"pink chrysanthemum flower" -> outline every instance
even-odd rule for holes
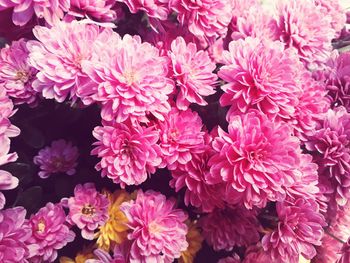
[[[346,21],[347,20],[346,11],[341,5],[339,0],[313,0],[317,6],[323,7],[321,9],[324,14],[324,15],[332,17],[331,18],[331,24],[333,28],[339,36],[341,30],[345,27]]]
[[[170,12],[168,4],[169,0],[147,0],[149,1],[141,0],[118,0],[116,1],[125,3],[128,7],[131,13],[136,13],[139,11],[143,11],[151,18],[153,18],[161,20],[165,20],[167,19]]]
[[[330,101],[328,97],[326,97],[327,93],[325,85],[320,82],[316,81],[311,77],[311,72],[305,71],[301,79],[301,86],[303,90],[298,99],[298,103],[295,107],[295,112],[292,117],[290,124],[294,129],[294,134],[302,141],[307,141],[309,137],[314,135],[319,121],[323,119],[326,113],[330,107]]]
[[[170,111],[170,106],[168,100],[168,96],[174,89],[173,82],[167,78],[168,72],[168,65],[166,57],[159,56],[159,50],[148,43],[142,43],[140,36],[134,36],[126,35],[121,39],[118,34],[114,34],[113,45],[107,50],[103,60],[84,63],[83,68],[87,73],[98,85],[97,89],[80,91],[85,94],[91,95],[93,100],[102,102],[102,108],[101,115],[104,120],[108,121],[115,120],[118,122],[122,122],[129,118],[133,120],[144,122],[148,122],[147,114],[152,114],[157,118],[163,120],[165,115]]]
[[[90,240],[94,239],[94,232],[97,228],[105,223],[108,218],[108,210],[109,202],[107,197],[97,192],[95,187],[93,183],[86,183],[83,185],[77,185],[74,190],[74,196],[69,198],[66,203],[69,209],[68,221],[75,225],[82,230],[81,233],[83,238]]]
[[[45,207],[41,208],[36,214],[31,216],[29,220],[29,224],[32,230],[32,235],[26,242],[29,247],[34,245],[38,246],[38,248],[30,250],[29,261],[34,263],[45,262],[54,262],[57,257],[57,251],[67,245],[67,243],[74,241],[75,236],[74,232],[70,230],[66,223],[66,216],[64,211],[61,205],[51,203],[47,203]]]
[[[29,253],[28,248],[25,242],[32,234],[30,226],[27,223],[25,219],[26,214],[26,210],[22,207],[16,207],[4,210],[0,210],[0,260],[7,263],[14,262],[28,262],[26,259]]]
[[[116,123],[106,126],[100,127],[96,127],[93,132],[94,137],[99,141],[94,143],[95,148],[93,149],[91,153],[98,156],[101,160],[96,166],[96,170],[102,170],[102,176],[106,176],[110,178],[116,183],[121,184],[122,189],[127,185],[138,185],[144,182],[147,178],[148,174],[156,172],[156,167],[160,165],[161,161],[160,149],[157,143],[159,137],[159,133],[151,128],[148,128],[138,125]]]
[[[37,80],[33,81],[33,86],[36,91],[41,92],[44,98],[51,99],[55,99],[59,102],[63,102],[67,97],[73,101],[77,100],[77,87],[88,89],[97,84],[93,83],[82,70],[82,61],[90,59],[94,55],[93,48],[95,42],[99,42],[104,43],[112,32],[109,28],[102,31],[96,24],[89,24],[77,21],[69,23],[61,22],[50,28],[37,26],[32,30],[38,41],[29,41],[27,45],[30,52],[29,57],[30,64],[39,71],[37,74]]]
[[[320,167],[320,171],[322,175],[332,179],[334,183],[335,198],[336,198],[338,205],[344,205],[350,197],[350,138],[350,115],[343,106],[328,111],[323,122],[321,127],[316,132],[314,136],[310,138],[305,144],[307,149],[314,152],[316,160]]]
[[[202,234],[208,244],[213,247],[215,251],[221,250],[225,250],[229,251],[233,249],[234,246],[246,246],[255,243],[259,240],[259,234],[258,232],[259,224],[254,211],[250,211],[243,207],[228,207],[221,210],[216,210],[200,219],[199,224],[202,230]]]
[[[215,39],[217,37],[225,35],[227,31],[227,27],[231,21],[232,15],[232,8],[230,0],[204,0],[200,1],[184,0],[170,0],[169,3],[170,8],[176,12],[177,12],[177,18],[180,24],[187,25],[191,33],[192,33],[198,37],[205,37],[209,39]]]
[[[39,177],[44,179],[49,177],[51,174],[58,173],[65,173],[69,175],[73,175],[76,171],[75,169],[77,165],[77,160],[79,156],[78,149],[77,147],[73,146],[71,142],[67,142],[62,139],[61,140],[53,141],[50,146],[48,146],[40,150],[37,156],[36,155],[33,159],[34,164],[40,166],[40,172],[38,173]]]
[[[178,192],[183,188],[186,188],[185,192],[184,201],[187,206],[191,204],[193,206],[199,208],[204,212],[212,212],[214,208],[218,207],[223,208],[223,199],[221,195],[224,190],[224,184],[217,184],[211,185],[207,183],[206,178],[210,172],[210,168],[208,165],[209,158],[216,152],[209,146],[207,146],[204,152],[192,154],[192,157],[190,161],[183,165],[179,164],[175,170],[171,171],[172,179],[169,184]],[[211,144],[208,140],[207,144]]]
[[[132,242],[130,254],[131,258],[131,262],[173,262],[174,259],[180,257],[182,252],[186,250],[188,245],[186,240],[186,236],[188,229],[185,223],[187,216],[181,209],[175,209],[175,200],[167,200],[165,196],[157,192],[151,191],[144,192],[138,191],[136,200],[123,203],[120,208],[125,214],[128,220],[127,226],[132,230],[128,237]]]
[[[340,259],[335,262],[338,263],[346,263],[350,262],[350,236],[349,238],[345,244],[343,246],[341,250],[341,255]]]
[[[4,87],[8,95],[13,98],[15,104],[20,104],[24,103],[33,104],[36,102],[37,97],[35,92],[32,87],[32,83],[35,77],[37,71],[32,67],[28,63],[28,56],[29,52],[26,46],[26,42],[24,39],[20,39],[20,40],[12,42],[11,46],[7,46],[1,49],[0,54],[0,86]]]
[[[204,151],[205,134],[202,130],[202,121],[198,114],[189,109],[185,111],[180,111],[176,108],[172,108],[171,112],[167,115],[165,120],[156,122],[155,128],[159,131],[160,146],[163,157],[163,162],[161,167],[167,166],[171,170],[175,170],[178,164],[187,164],[192,158],[192,153],[200,153]]]
[[[0,0],[0,10],[8,8],[13,8],[12,20],[15,25],[22,26],[28,23],[34,14],[39,18],[44,18],[46,22],[50,25],[57,23],[64,16],[64,12],[68,11],[70,4],[69,0],[15,0]]]
[[[116,20],[117,16],[115,9],[113,11],[113,7],[116,1],[117,0],[70,0],[70,7],[68,13],[69,14],[79,18],[87,17],[98,21],[105,22]]]
[[[285,43],[286,47],[293,47],[298,51],[300,59],[310,68],[314,68],[323,64],[328,60],[332,50],[331,40],[335,37],[335,31],[331,25],[331,19],[329,16],[325,16],[320,6],[316,7],[313,1],[295,0],[285,0],[281,1],[277,1],[277,11],[276,15],[277,29],[277,34],[280,40]]]
[[[275,260],[271,258],[270,254],[263,250],[263,249],[260,242],[255,245],[249,246],[245,252],[243,263],[259,263],[257,262],[266,263],[282,263],[278,260]]]
[[[15,177],[10,174],[10,173],[6,171],[0,170],[0,190],[10,190],[16,188],[18,185],[19,180]],[[5,197],[0,191],[0,210],[3,209],[3,208],[5,204]]]
[[[220,259],[217,263],[241,263],[241,259],[240,258],[235,252],[232,256]]]
[[[217,76],[213,72],[216,67],[215,63],[211,61],[207,52],[202,50],[198,51],[195,43],[186,44],[185,40],[181,37],[178,37],[172,42],[169,54],[172,66],[172,74],[180,91],[177,95],[176,104],[179,109],[186,110],[191,103],[196,103],[203,106],[207,105],[207,103],[203,98],[203,96],[208,96],[215,93],[214,86],[217,80]]]
[[[220,127],[218,131],[219,136],[215,138],[212,145],[216,153],[209,161],[209,165],[211,165],[211,177],[206,179],[212,183],[216,183],[224,181],[228,184],[227,191],[228,197],[227,201],[231,203],[242,203],[248,208],[252,208],[253,206],[264,207],[268,201],[284,200],[285,194],[285,188],[292,185],[295,180],[295,173],[299,172],[298,169],[300,164],[301,152],[299,145],[299,140],[295,137],[291,136],[291,130],[290,126],[283,122],[273,122],[264,115],[256,111],[251,111],[243,116],[237,115],[232,117],[228,129],[228,133],[224,132]]]
[[[244,40],[232,41],[229,45],[229,51],[224,51],[223,57],[225,66],[220,69],[217,75],[228,83],[221,87],[224,93],[220,99],[221,106],[231,106],[227,115],[227,119],[239,112],[245,113],[251,108],[255,108],[272,117],[279,116],[282,118],[289,119],[294,114],[298,99],[301,89],[298,83],[300,76],[300,71],[302,67],[294,50],[290,49],[284,50],[283,44],[279,42],[262,42],[258,39],[249,37]]]
[[[307,259],[312,259],[316,254],[316,250],[314,246],[321,246],[324,233],[323,228],[326,224],[324,217],[319,212],[318,206],[316,202],[312,200],[308,200],[301,198],[293,202],[287,201],[275,204],[279,221],[276,230],[265,235],[262,240],[262,245],[265,251],[268,251],[271,255],[272,259],[281,262],[298,263],[300,254]]]

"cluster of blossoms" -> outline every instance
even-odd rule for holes
[[[336,0],[272,0],[273,9],[268,9],[267,0],[147,0],[0,0],[0,16],[4,17],[4,25],[16,29],[13,34],[3,35],[7,43],[0,51],[0,166],[17,161],[17,153],[10,153],[10,139],[19,135],[19,129],[11,123],[17,105],[20,111],[28,110],[46,115],[46,100],[52,100],[58,109],[62,104],[83,115],[87,107],[98,109],[98,123],[91,127],[92,138],[74,138],[74,125],[69,127],[68,139],[52,140],[53,135],[49,134],[51,145],[38,150],[43,144],[22,157],[21,141],[13,143],[22,163],[30,160],[29,168],[39,170],[33,183],[56,182],[73,184],[74,191],[64,190],[65,196],[57,195],[44,206],[31,214],[15,200],[13,205],[6,204],[7,193],[0,192],[0,262],[7,262],[134,262],[194,262],[197,253],[207,256],[201,249],[203,241],[209,246],[216,259],[206,258],[209,262],[230,263],[271,262],[350,262],[350,40],[350,13]],[[0,171],[0,191],[13,189],[22,183],[3,166]],[[60,250],[76,240],[89,244],[73,258],[62,256]],[[23,123],[17,121],[24,134],[32,119],[28,115]],[[44,187],[44,193],[61,188],[57,185]],[[87,165],[92,158],[95,169]]]

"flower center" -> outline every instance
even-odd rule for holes
[[[137,80],[137,78],[135,72],[132,70],[126,70],[123,75],[125,79],[127,85],[130,85],[136,82]]]
[[[149,232],[153,234],[160,233],[162,231],[162,227],[154,221],[150,223],[148,227]]]
[[[86,206],[85,204],[81,211],[82,213],[83,214],[89,216],[90,216],[94,215],[95,211],[95,209],[91,204],[87,204]]]
[[[177,128],[173,128],[175,129],[170,130],[169,136],[172,141],[176,141],[178,138],[180,134],[179,130]]]
[[[23,83],[26,83],[29,79],[29,74],[25,71],[19,71],[16,73],[16,77],[15,78]]]
[[[45,222],[43,219],[40,219],[37,225],[37,227],[36,231],[41,234],[44,232],[46,227]]]

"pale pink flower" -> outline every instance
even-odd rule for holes
[[[332,17],[331,18],[331,22],[332,28],[336,31],[337,35],[339,35],[341,30],[345,27],[346,21],[347,20],[346,11],[341,5],[339,0],[312,0],[315,2],[316,6],[320,6],[322,11],[324,15]]]
[[[235,252],[232,256],[220,259],[217,263],[240,263],[241,261],[240,257],[239,257]]]
[[[68,11],[70,4],[70,0],[0,0],[0,10],[8,8],[13,8],[12,20],[15,25],[22,26],[28,23],[33,16],[34,15],[39,18],[44,18],[46,22],[50,25],[57,23],[64,16],[64,12]]]
[[[4,210],[0,210],[0,258],[1,262],[7,263],[14,262],[28,262],[26,259],[29,253],[27,245],[25,243],[32,234],[31,229],[25,219],[26,214],[26,210],[22,207],[16,207],[14,208],[9,208]]]
[[[93,100],[102,102],[102,108],[101,115],[103,119],[108,121],[115,120],[118,122],[122,122],[129,118],[135,121],[148,122],[147,114],[152,114],[157,118],[163,120],[165,115],[170,111],[170,106],[168,100],[168,95],[174,90],[173,82],[167,77],[168,73],[168,67],[167,58],[159,55],[159,50],[148,43],[142,43],[140,36],[125,35],[122,39],[115,33],[113,37],[113,43],[105,53],[102,60],[83,63],[83,69],[98,85],[97,89],[89,90],[82,89],[81,93],[91,96]]]
[[[323,227],[325,227],[326,223],[324,217],[319,212],[318,206],[316,202],[312,200],[308,200],[301,198],[291,202],[292,201],[277,202],[276,207],[279,222],[278,225],[274,231],[265,235],[262,240],[262,245],[265,251],[268,251],[271,255],[272,259],[281,262],[298,263],[300,254],[307,259],[312,259],[316,254],[316,250],[314,246],[321,246],[324,233]]]
[[[296,105],[298,104],[298,98],[301,93],[301,88],[299,84],[300,73],[302,66],[298,59],[297,54],[291,49],[284,50],[284,45],[279,42],[262,42],[258,39],[249,37],[243,40],[232,41],[229,45],[229,51],[224,51],[223,55],[224,65],[218,73],[219,77],[228,83],[221,87],[224,93],[220,99],[221,106],[231,106],[227,115],[227,119],[239,112],[245,113],[252,108],[258,109],[272,118],[278,116],[285,119],[289,119],[294,114]]]
[[[81,234],[83,238],[90,240],[94,239],[94,232],[98,227],[103,225],[108,218],[108,210],[109,202],[107,197],[103,195],[96,191],[95,185],[92,183],[86,183],[83,185],[80,184],[75,187],[74,192],[74,196],[67,199],[67,207],[69,208],[68,221],[76,225],[81,230]]]
[[[37,94],[32,87],[32,83],[35,78],[36,70],[28,64],[28,56],[29,52],[26,46],[26,40],[20,38],[20,40],[12,42],[12,44],[1,49],[0,54],[0,86],[6,89],[7,95],[13,98],[15,104],[20,104],[24,103],[33,104],[37,101]]]
[[[211,185],[207,183],[206,178],[210,172],[210,167],[208,164],[209,159],[215,152],[209,145],[211,141],[207,141],[207,146],[208,145],[203,153],[193,153],[190,161],[183,165],[179,164],[175,170],[171,171],[172,179],[169,183],[171,187],[175,188],[176,192],[178,192],[185,187],[185,192],[184,201],[187,206],[191,205],[198,208],[204,212],[210,212],[217,207],[223,208],[223,199],[221,195],[224,190],[224,184],[217,184]]]
[[[200,1],[184,0],[170,0],[169,3],[170,8],[176,12],[177,12],[177,18],[180,24],[188,26],[190,32],[199,37],[203,37],[214,40],[217,37],[225,35],[227,31],[227,28],[231,20],[232,16],[232,4],[230,0],[204,0]]]
[[[102,170],[101,175],[109,177],[116,183],[120,184],[123,189],[127,185],[138,185],[144,182],[147,178],[148,174],[155,173],[157,167],[162,162],[159,147],[157,144],[159,137],[159,133],[151,128],[147,128],[143,126],[119,123],[115,123],[101,127],[96,127],[93,132],[94,137],[99,141],[94,143],[95,148],[90,152],[102,159],[96,166],[96,170]]]
[[[215,63],[211,61],[207,52],[202,50],[197,51],[197,48],[195,43],[186,44],[185,40],[181,37],[177,37],[172,43],[170,52],[169,50],[169,56],[171,60],[171,66],[172,64],[171,72],[179,89],[179,93],[177,94],[176,103],[177,107],[182,110],[186,110],[191,103],[196,103],[204,107],[207,103],[203,98],[203,96],[208,96],[215,93],[214,86],[217,80],[217,76],[213,72],[216,67]]]
[[[35,249],[30,249],[29,261],[34,263],[45,262],[54,262],[57,257],[57,251],[67,245],[67,243],[74,241],[75,236],[74,232],[70,230],[66,223],[66,216],[64,211],[61,205],[51,203],[47,203],[45,207],[41,208],[36,214],[31,216],[29,220],[29,224],[32,230],[32,234],[30,238],[25,243],[30,247],[34,245],[39,246]]]
[[[16,177],[12,176],[9,172],[1,170],[0,171],[0,190],[10,190],[16,188],[18,185],[19,181]],[[3,208],[5,204],[5,197],[0,191],[0,210],[3,209]]]
[[[293,47],[298,51],[300,60],[304,62],[306,66],[312,69],[323,65],[328,59],[332,50],[331,40],[335,37],[335,31],[331,25],[331,20],[330,16],[325,16],[321,6],[316,7],[313,1],[295,0],[282,0],[277,2],[276,18],[277,28],[277,34],[282,42],[285,43],[286,47]]]
[[[33,40],[28,42],[27,46],[30,52],[29,57],[29,62],[31,66],[38,70],[37,78],[33,83],[33,87],[36,91],[41,92],[43,97],[49,99],[55,99],[59,102],[63,102],[67,97],[75,102],[77,99],[77,86],[88,89],[96,85],[82,70],[82,61],[90,59],[93,55],[93,49],[95,42],[99,41],[104,43],[111,33],[112,29],[102,29],[98,26],[94,24],[89,24],[77,21],[69,23],[61,22],[50,28],[37,26],[32,30],[38,41]]]
[[[157,192],[151,191],[144,192],[138,191],[136,200],[123,203],[121,209],[125,214],[128,220],[127,224],[131,231],[127,238],[132,241],[130,255],[131,257],[130,262],[163,262],[168,263],[173,262],[174,258],[179,258],[183,252],[187,249],[188,245],[186,240],[186,236],[188,229],[185,223],[187,216],[181,209],[175,209],[175,200],[167,200],[165,196]]]
[[[187,164],[192,158],[192,153],[200,153],[204,151],[204,146],[205,134],[202,130],[202,121],[198,114],[189,109],[185,111],[180,111],[176,108],[172,108],[171,112],[166,117],[165,121],[157,121],[155,127],[159,132],[159,137],[161,150],[163,157],[163,162],[161,167],[167,166],[171,170],[175,170],[178,164]]]
[[[214,250],[225,250],[229,251],[233,249],[234,246],[247,246],[256,243],[259,239],[259,223],[256,217],[255,211],[250,211],[243,207],[236,206],[238,207],[228,207],[224,209],[216,210],[200,219],[199,224],[202,230],[202,234],[208,244],[213,247]]]
[[[68,13],[69,14],[79,18],[87,17],[88,18],[103,22],[106,22],[116,20],[117,14],[113,7],[116,1],[117,0],[70,0],[70,7]]]
[[[73,144],[62,139],[52,142],[51,145],[44,148],[40,150],[38,154],[33,159],[34,164],[40,166],[39,177],[44,179],[55,173],[65,173],[72,176],[76,172],[77,160],[79,156],[78,148],[72,145]]]
[[[231,203],[242,203],[248,208],[252,208],[253,206],[264,207],[268,201],[284,200],[285,194],[285,189],[294,183],[300,164],[301,152],[298,139],[291,135],[291,127],[283,122],[273,122],[264,115],[258,112],[253,110],[243,116],[237,115],[232,117],[228,129],[228,134],[219,127],[218,136],[214,140],[212,145],[216,153],[209,161],[211,176],[206,179],[212,183],[227,182],[227,201]]]
[[[316,131],[315,135],[309,138],[309,139],[305,144],[307,149],[314,152],[316,162],[320,165],[320,173],[327,178],[331,178],[334,184],[335,197],[337,201],[338,205],[344,205],[350,197],[350,147],[350,115],[344,107],[338,107],[333,110],[329,110],[322,123],[320,128]]]

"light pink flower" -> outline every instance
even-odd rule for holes
[[[18,186],[19,180],[8,172],[1,170],[0,171],[0,190],[10,190],[15,188]],[[0,192],[0,210],[3,209],[3,208],[5,204],[5,199],[4,195]]]
[[[179,92],[177,95],[176,104],[179,109],[186,110],[191,103],[196,103],[203,106],[207,105],[207,103],[203,98],[203,96],[208,96],[215,93],[214,86],[217,80],[217,76],[213,72],[216,67],[215,63],[211,61],[207,52],[202,50],[198,51],[195,43],[186,44],[185,40],[182,37],[178,37],[172,42],[169,54],[172,63],[172,73],[173,77],[176,81],[176,83],[179,88]]]
[[[285,194],[285,188],[293,184],[300,165],[301,151],[299,145],[299,140],[295,137],[291,136],[291,128],[286,124],[282,122],[273,122],[264,115],[255,110],[241,116],[237,115],[232,117],[228,129],[228,134],[219,128],[218,132],[219,136],[215,138],[212,145],[216,153],[209,161],[211,176],[206,179],[212,183],[227,182],[227,201],[231,203],[242,203],[248,208],[252,208],[253,206],[264,207],[268,201],[284,200]]]
[[[95,185],[92,183],[86,183],[83,185],[80,184],[75,187],[74,192],[74,196],[69,198],[67,201],[67,205],[69,209],[68,220],[74,224],[82,230],[81,233],[83,238],[90,240],[94,239],[94,232],[97,228],[105,223],[108,218],[108,210],[109,202],[107,197],[103,195],[96,191]]]
[[[331,18],[331,22],[332,28],[336,31],[337,35],[339,35],[341,30],[345,27],[345,25],[347,18],[346,14],[346,10],[342,8],[342,7],[339,0],[314,0],[316,6],[320,6],[322,11],[324,15],[332,17]]]
[[[47,203],[45,207],[41,208],[36,214],[31,216],[29,220],[29,224],[32,230],[32,236],[25,243],[30,247],[35,245],[39,248],[30,250],[29,261],[34,263],[45,262],[54,262],[57,257],[57,251],[67,245],[67,243],[74,241],[75,236],[74,232],[70,230],[66,223],[66,216],[64,211],[61,205],[51,203]]]
[[[4,87],[7,93],[7,95],[13,98],[15,104],[20,104],[24,103],[33,104],[36,102],[37,96],[35,92],[32,87],[32,83],[35,77],[37,71],[32,67],[28,63],[28,56],[29,52],[26,46],[26,40],[22,39],[12,42],[11,45],[1,49],[0,54],[0,87]]]
[[[332,49],[331,41],[335,36],[335,31],[331,25],[331,20],[330,16],[325,16],[321,6],[316,7],[313,1],[295,0],[283,0],[277,2],[277,11],[276,15],[277,29],[277,33],[281,41],[285,43],[286,47],[294,47],[299,53],[300,60],[304,62],[308,67],[312,69],[326,63],[331,53]]]
[[[170,8],[176,12],[177,12],[177,18],[180,24],[188,26],[190,32],[199,37],[204,37],[215,40],[215,38],[221,36],[225,35],[227,31],[227,27],[231,21],[232,15],[232,8],[230,0],[204,0],[200,1],[184,0],[170,0],[169,3]]]
[[[147,178],[148,174],[156,172],[156,167],[162,162],[159,147],[157,144],[159,137],[159,133],[151,128],[148,128],[138,125],[116,123],[110,125],[94,128],[93,135],[99,141],[94,143],[95,148],[93,149],[91,153],[98,156],[101,160],[96,166],[96,170],[102,170],[102,176],[106,176],[110,178],[116,183],[120,184],[123,189],[127,185],[138,185],[144,182]]]
[[[249,211],[244,207],[240,207],[229,207],[220,210],[216,210],[200,219],[199,224],[202,230],[202,234],[208,244],[213,247],[215,251],[221,250],[225,250],[229,251],[233,249],[234,246],[247,246],[256,243],[259,239],[259,231],[258,233],[259,225],[255,211]]]
[[[320,120],[324,118],[327,112],[330,107],[330,101],[328,97],[326,97],[327,93],[326,89],[324,84],[318,81],[316,81],[311,77],[311,73],[307,71],[304,71],[300,81],[301,86],[303,91],[299,96],[297,105],[295,107],[295,112],[292,117],[291,121],[289,121],[290,125],[294,128],[294,134],[302,141],[307,141],[309,137],[315,135],[317,126]]]
[[[93,81],[89,79],[82,69],[82,61],[90,59],[93,55],[93,49],[95,42],[101,41],[103,44],[108,38],[112,31],[111,29],[100,29],[97,25],[84,23],[82,22],[74,21],[70,23],[61,22],[50,28],[37,26],[32,30],[38,41],[29,41],[27,45],[30,52],[29,57],[30,64],[39,71],[37,74],[37,79],[33,82],[33,86],[36,91],[41,92],[43,97],[49,99],[55,99],[59,102],[63,102],[67,98],[77,101],[77,86],[88,89],[96,85]]]
[[[87,17],[91,19],[95,19],[102,22],[114,21],[117,17],[116,11],[112,9],[116,1],[117,0],[70,0],[70,7],[68,13],[69,14],[79,18]]]
[[[27,223],[25,219],[26,214],[26,210],[22,207],[17,207],[4,210],[0,210],[0,258],[2,262],[24,262],[24,263],[28,262],[26,259],[28,255],[28,248],[25,242],[32,234],[30,226]]]
[[[209,146],[210,140],[206,141],[207,147],[203,153],[193,153],[190,161],[183,165],[179,164],[175,170],[171,171],[172,179],[169,183],[171,187],[175,188],[176,192],[178,192],[183,188],[185,188],[185,192],[184,201],[187,206],[191,204],[193,206],[199,208],[204,212],[212,212],[215,207],[223,208],[224,203],[223,202],[222,193],[225,189],[223,184],[217,184],[211,185],[207,183],[206,178],[210,172],[210,167],[208,164],[209,158],[216,152]]]
[[[192,153],[200,153],[204,151],[204,146],[205,134],[202,130],[203,125],[201,119],[197,113],[189,109],[185,111],[180,111],[176,108],[172,108],[171,112],[167,115],[165,120],[156,122],[155,128],[159,131],[159,137],[161,150],[163,157],[163,162],[161,166],[163,167],[167,166],[171,170],[175,170],[178,164],[187,164],[192,158]]]
[[[69,175],[73,175],[76,171],[75,169],[77,165],[77,160],[79,156],[78,148],[72,145],[73,144],[62,139],[58,140],[52,142],[51,145],[44,148],[39,151],[38,155],[33,158],[33,162],[40,167],[40,172],[38,173],[39,177],[44,179],[49,177],[51,174],[58,173],[65,173]]]
[[[135,36],[125,35],[122,39],[116,34],[114,34],[113,45],[109,45],[109,50],[102,56],[103,60],[83,63],[83,69],[98,85],[98,89],[88,90],[82,89],[81,93],[92,96],[93,100],[102,102],[102,108],[101,115],[103,119],[108,121],[115,120],[118,122],[122,122],[129,118],[135,121],[148,122],[147,114],[152,114],[157,118],[163,120],[165,115],[170,111],[170,106],[168,102],[168,95],[174,90],[173,82],[167,78],[168,70],[167,58],[160,56],[158,49],[148,43],[142,43],[139,36]]]
[[[245,113],[251,108],[255,108],[272,117],[279,116],[284,119],[288,119],[294,114],[301,88],[299,85],[300,71],[302,66],[298,60],[297,54],[291,49],[284,50],[284,45],[279,42],[262,42],[258,39],[249,37],[243,40],[232,41],[229,45],[229,51],[224,51],[223,55],[224,65],[218,73],[218,76],[228,83],[221,87],[224,93],[220,99],[221,106],[231,106],[226,119],[228,119],[237,112]]]
[[[33,16],[34,15],[39,18],[44,18],[46,22],[50,25],[57,23],[64,16],[64,12],[68,11],[70,4],[70,0],[0,0],[0,10],[8,8],[13,8],[12,20],[15,25],[22,26],[28,23]]]
[[[314,246],[321,246],[324,233],[323,227],[326,226],[324,218],[319,212],[317,203],[312,200],[308,200],[301,198],[292,202],[288,201],[282,202],[277,202],[276,207],[279,221],[276,230],[265,235],[262,240],[262,245],[265,251],[268,251],[271,255],[272,259],[281,262],[298,263],[300,254],[307,259],[312,259],[316,254],[316,250]]]
[[[241,261],[240,257],[239,257],[235,252],[232,256],[220,259],[217,263],[240,263]]]
[[[310,138],[305,144],[307,149],[314,152],[316,162],[320,165],[320,173],[327,178],[332,178],[332,182],[335,183],[334,187],[335,195],[338,205],[344,205],[350,197],[350,147],[350,115],[344,107],[338,107],[333,110],[329,110],[326,115],[321,127],[317,130],[314,136]]]
[[[188,217],[181,209],[175,209],[175,200],[166,200],[166,197],[158,192],[148,191],[144,193],[140,190],[138,191],[136,200],[123,203],[120,208],[125,214],[128,220],[127,226],[131,229],[131,233],[128,235],[128,239],[133,241],[130,252],[131,262],[163,262],[168,263],[173,262],[174,258],[179,258],[183,252],[187,249],[188,244],[186,240],[186,235],[188,230],[185,221]]]

